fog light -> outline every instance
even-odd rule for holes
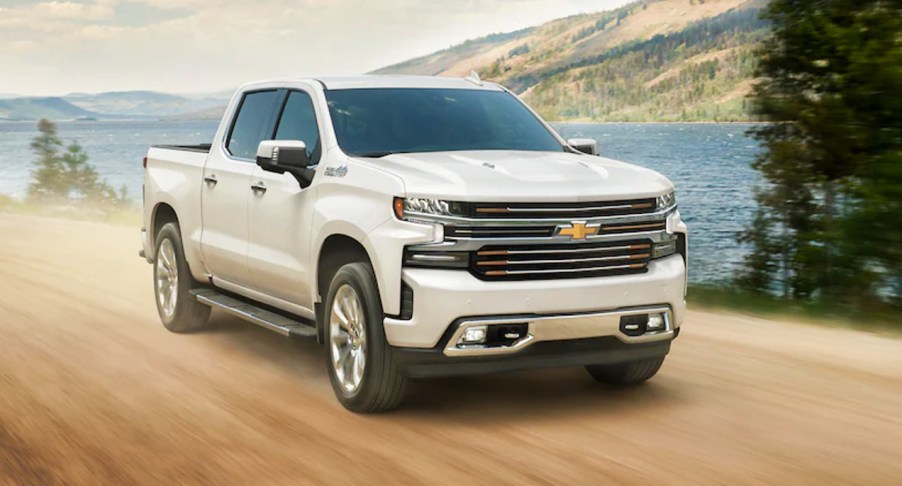
[[[460,340],[461,344],[481,344],[485,343],[487,332],[487,326],[475,326],[466,329],[463,334]]]
[[[647,328],[648,314],[636,314],[634,315],[630,315],[622,316],[620,320],[620,329],[625,335],[634,337],[640,336],[646,332]]]
[[[651,314],[648,318],[647,325],[646,323],[647,332],[662,331],[665,327],[665,319],[664,314]]]

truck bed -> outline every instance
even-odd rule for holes
[[[205,153],[209,153],[211,149],[212,145],[211,143],[203,143],[205,144],[189,145],[153,145],[152,148],[156,148],[174,150],[187,151]]]

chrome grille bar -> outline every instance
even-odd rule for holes
[[[483,266],[488,265],[525,265],[534,264],[538,265],[549,264],[572,263],[581,263],[624,260],[629,260],[649,258],[650,254],[638,254],[625,256],[621,255],[601,257],[573,259],[537,260],[526,260],[520,261],[516,260],[496,261],[485,261],[477,262],[477,265]]]
[[[504,208],[509,212],[576,212],[599,211],[626,209],[637,209],[636,205],[617,205],[615,206],[598,206],[575,208],[554,208],[532,207],[512,207]],[[649,203],[647,207],[652,207]]]
[[[579,273],[600,272],[617,270],[644,269],[648,264],[642,264],[620,265],[614,266],[592,267],[586,268],[564,269],[551,269],[529,270],[495,270],[487,272],[488,275],[498,276],[507,275],[529,275],[533,274],[537,275],[546,274],[569,273]]]
[[[560,249],[547,249],[525,250],[508,250],[486,251],[479,251],[478,255],[483,256],[496,255],[520,255],[543,254],[581,253],[605,251],[616,251],[631,250],[646,249],[651,246],[647,244],[612,246],[597,248],[582,248]]]

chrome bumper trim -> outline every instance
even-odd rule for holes
[[[588,313],[510,317],[506,316],[466,319],[461,322],[449,340],[444,350],[444,354],[449,357],[468,356],[490,356],[516,353],[537,342],[593,338],[608,336],[614,336],[626,343],[644,343],[673,339],[674,333],[672,310],[669,306],[645,306]],[[466,329],[476,326],[504,324],[521,324],[528,323],[528,334],[510,345],[490,347],[476,345],[458,346],[457,344]],[[639,336],[628,336],[620,331],[620,318],[625,315],[664,313],[665,325],[664,330]]]

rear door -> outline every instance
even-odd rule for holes
[[[265,294],[305,308],[309,310],[313,308],[311,285],[314,279],[310,267],[310,230],[312,226],[315,185],[302,189],[296,179],[289,174],[277,174],[264,171],[258,167],[253,172],[252,180],[258,188],[251,197],[249,205],[249,215],[250,245],[248,255],[249,267],[257,289]],[[281,104],[273,140],[303,141],[307,147],[308,157],[314,165],[318,163],[322,152],[319,127],[313,101],[310,92],[290,89]]]
[[[208,272],[215,277],[243,287],[254,287],[247,263],[248,241],[248,203],[251,196],[251,176],[255,167],[256,151],[260,141],[270,138],[272,133],[274,113],[277,101],[282,93],[278,89],[245,92],[224,139],[218,142],[222,145],[213,149],[204,169],[201,198],[203,223],[201,246]]]

